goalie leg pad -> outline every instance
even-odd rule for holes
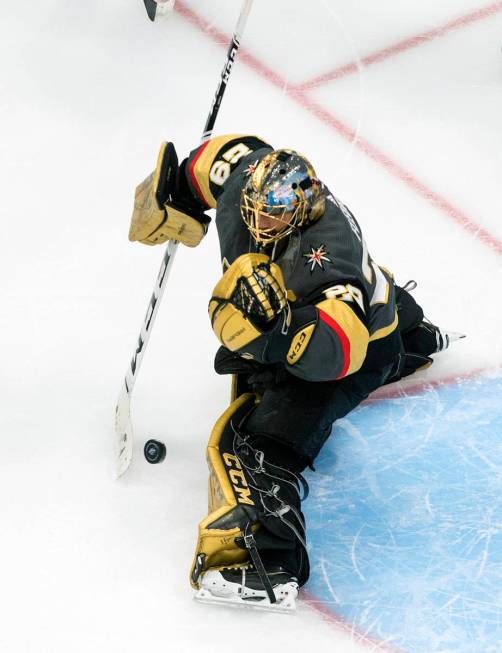
[[[207,448],[207,460],[209,468],[208,503],[208,516],[200,522],[195,556],[190,576],[192,586],[198,588],[200,574],[208,569],[215,569],[239,567],[248,560],[248,554],[243,544],[244,530],[248,522],[257,522],[256,508],[242,467],[233,454],[233,440],[232,423],[240,421],[254,407],[255,395],[243,395],[230,406],[215,424]]]
[[[252,436],[239,432],[240,425],[254,408],[257,398],[255,394],[244,394],[234,401],[216,423],[208,443],[207,456],[210,471],[209,488],[209,514],[199,525],[197,546],[190,576],[192,587],[200,589],[200,576],[209,570],[237,569],[250,564],[257,570],[262,562],[266,571],[270,566],[280,564],[302,584],[308,579],[308,559],[305,549],[305,526],[303,516],[300,511],[300,490],[301,482],[297,476],[287,470],[266,461],[265,454],[252,446]]]

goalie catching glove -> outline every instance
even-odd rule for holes
[[[209,305],[209,314],[213,330],[221,343],[231,351],[239,350],[258,338],[274,329],[282,318],[285,326],[289,325],[290,314],[283,275],[278,265],[271,263],[267,255],[250,253],[242,255],[230,266],[214,289]]]
[[[136,188],[134,209],[129,234],[129,240],[149,245],[161,244],[168,240],[176,240],[190,247],[196,247],[206,234],[210,219],[192,197],[188,188],[183,186],[183,176],[180,172],[177,155],[173,144],[165,142],[161,146],[155,171],[151,174]]]

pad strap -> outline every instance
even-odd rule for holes
[[[244,539],[244,543],[250,554],[251,559],[271,603],[275,603],[277,600],[271,584],[257,549],[256,542],[252,533],[248,534],[247,535],[250,524],[247,524]]]

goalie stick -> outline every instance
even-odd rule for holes
[[[119,477],[123,475],[129,467],[133,456],[133,429],[131,417],[131,400],[132,392],[146,347],[148,343],[156,316],[177,249],[178,243],[170,240],[167,244],[155,285],[139,335],[137,345],[126,373],[122,387],[116,407],[115,418],[115,428],[118,446],[118,466],[117,473]],[[220,80],[204,127],[201,143],[210,138],[235,59],[253,0],[244,0],[234,33],[230,42]]]

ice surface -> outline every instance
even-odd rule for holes
[[[294,147],[307,154],[331,188],[357,214],[374,258],[395,271],[398,281],[416,278],[420,285],[415,293],[431,319],[469,336],[439,357],[429,371],[387,391],[338,424],[311,480],[312,496],[307,505],[314,570],[296,618],[236,613],[195,605],[187,582],[196,526],[206,507],[205,445],[211,426],[228,401],[228,383],[211,372],[215,341],[206,319],[207,298],[219,275],[218,246],[214,230],[198,249],[179,252],[135,390],[133,416],[138,438],[136,460],[128,478],[113,482],[113,409],[161,260],[161,252],[126,242],[133,187],[153,168],[160,139],[174,139],[182,156],[198,142],[226,52],[214,34],[233,30],[240,3],[229,0],[181,2],[167,23],[149,23],[142,2],[142,1],[7,3],[0,24],[0,169],[3,189],[0,326],[4,342],[0,383],[1,650],[16,653],[161,650],[229,651],[252,637],[257,650],[324,651],[396,650],[426,653],[491,653],[500,649],[501,579],[500,432],[500,369],[502,353],[498,291],[502,282],[499,173],[502,166],[500,123],[502,99],[502,3],[482,5],[466,0],[337,3],[256,0],[243,43],[243,56],[236,64],[217,124],[217,133],[247,131],[261,135],[278,147]],[[458,27],[372,65],[360,64],[366,56],[455,20]],[[156,468],[141,460],[141,445],[152,435],[167,442],[167,459]],[[354,61],[357,71],[302,93],[294,87]],[[187,6],[215,28],[205,33],[187,18]]]
[[[359,629],[412,653],[427,651],[448,651],[476,653],[501,650],[502,641],[502,523],[501,519],[502,461],[500,398],[502,394],[502,378],[498,377],[462,382],[400,398],[384,400],[361,408],[335,425],[330,441],[317,460],[317,473],[311,475],[313,489],[307,509],[314,572],[308,589]]]

